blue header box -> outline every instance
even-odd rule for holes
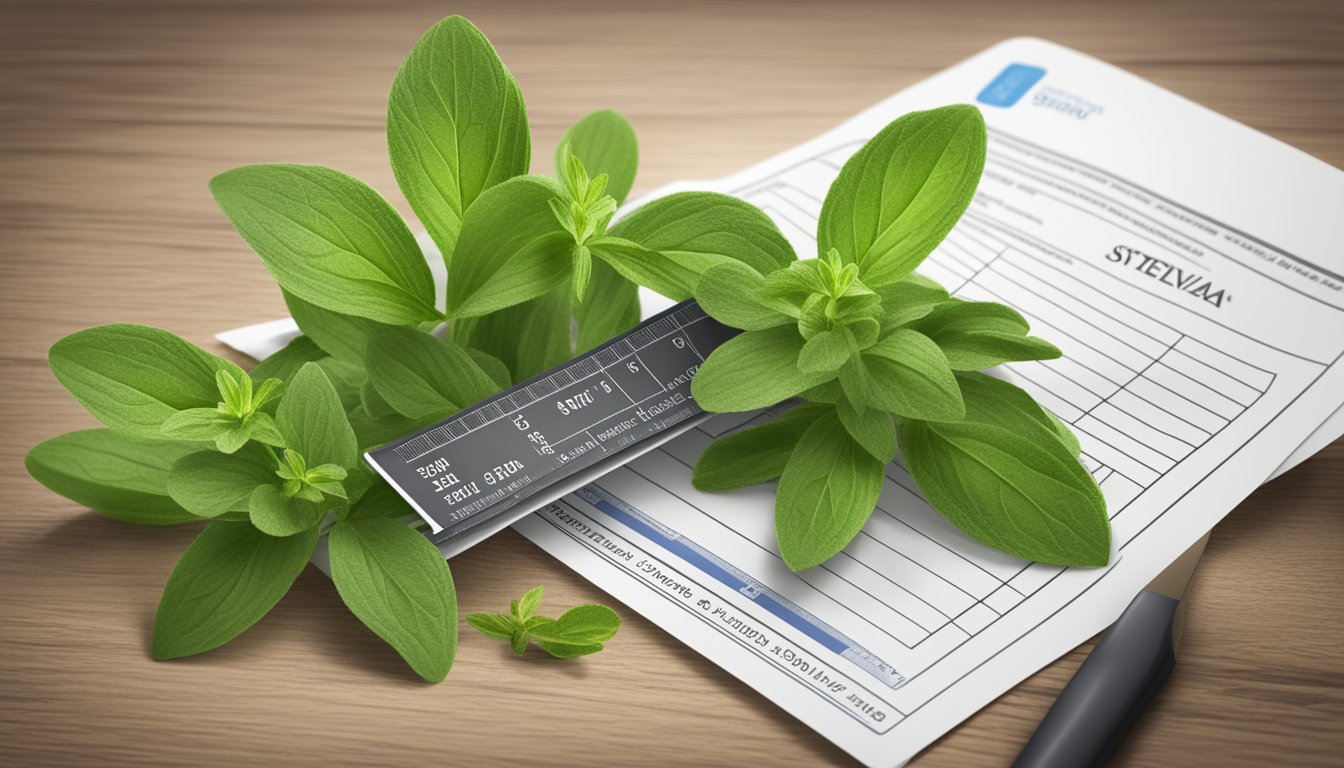
[[[998,107],[1011,107],[1046,74],[1046,70],[1039,67],[1015,63],[1007,67],[978,94],[977,99],[980,103]]]

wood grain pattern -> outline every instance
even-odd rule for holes
[[[562,765],[578,763],[716,765],[853,762],[820,737],[629,610],[618,640],[601,656],[573,663],[511,658],[505,645],[464,631],[457,667],[444,686],[425,686],[345,611],[328,580],[310,569],[271,615],[233,644],[199,658],[163,664],[148,659],[149,629],[161,586],[192,531],[137,529],[100,518],[43,490],[22,471],[22,454],[40,439],[93,423],[50,377],[44,352],[54,340],[81,327],[119,320],[162,325],[214,350],[213,331],[280,316],[285,308],[268,275],[213,207],[205,181],[227,167],[264,160],[329,164],[361,177],[402,206],[386,162],[382,128],[386,92],[399,61],[425,27],[449,11],[469,15],[494,40],[527,94],[540,169],[564,127],[593,108],[626,111],[640,131],[643,159],[637,193],[673,179],[720,176],[807,139],[894,91],[1008,36],[1032,33],[1097,55],[1333,163],[1344,166],[1344,15],[1338,2],[1128,2],[1061,6],[1034,0],[894,3],[355,3],[7,2],[0,13],[0,436],[0,765],[340,765],[453,763]],[[1122,747],[1117,765],[1329,764],[1344,756],[1344,600],[1344,444],[1338,443],[1245,501],[1215,532],[1194,586],[1184,650],[1178,670]],[[1084,655],[1085,646],[1035,675],[939,741],[916,761],[920,765],[1006,765]],[[554,607],[609,599],[518,536],[505,532],[453,562],[464,610],[494,609],[539,582]]]

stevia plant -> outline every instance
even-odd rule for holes
[[[945,237],[971,201],[983,168],[987,142],[982,115],[973,107],[961,105],[908,114],[885,127],[845,163],[825,198],[817,229],[818,256],[766,272],[741,263],[715,265],[705,270],[694,293],[708,315],[745,331],[713,352],[691,382],[696,402],[709,411],[750,411],[796,397],[804,403],[773,420],[715,441],[698,460],[691,479],[699,490],[720,491],[777,479],[775,526],[782,559],[795,571],[816,566],[840,551],[855,537],[876,507],[886,466],[900,454],[927,501],[952,524],[979,541],[1021,558],[1065,565],[1103,565],[1109,560],[1110,530],[1103,494],[1079,461],[1079,444],[1070,430],[1017,386],[978,371],[1006,362],[1059,358],[1056,347],[1029,334],[1029,323],[1012,308],[996,303],[959,300],[914,270]]]
[[[435,546],[406,523],[412,510],[358,459],[361,452],[436,421],[631,327],[640,318],[636,283],[678,300],[696,294],[715,317],[749,331],[711,357],[695,380],[697,398],[713,409],[755,408],[798,394],[812,401],[763,426],[718,442],[696,468],[700,487],[723,488],[780,477],[780,543],[790,566],[807,567],[841,548],[871,510],[882,463],[894,457],[897,416],[907,461],[934,504],[964,529],[1011,552],[1051,559],[1104,560],[1104,506],[1077,461],[1071,434],[1018,389],[972,372],[998,361],[1055,355],[1009,308],[961,303],[911,271],[958,217],[979,176],[979,164],[935,161],[925,180],[960,179],[952,196],[938,183],[913,186],[900,169],[928,170],[929,152],[920,127],[930,114],[966,115],[965,110],[923,114],[860,153],[893,179],[846,165],[822,216],[824,258],[803,263],[764,213],[734,197],[689,191],[655,200],[611,223],[634,182],[639,150],[630,123],[611,110],[592,113],[569,130],[555,152],[555,177],[529,174],[532,140],[520,89],[485,37],[466,20],[451,16],[427,31],[396,76],[388,103],[388,152],[398,185],[448,267],[446,305],[439,307],[428,265],[407,224],[374,189],[332,168],[277,164],[245,166],[216,176],[209,188],[227,217],[276,280],[302,335],[249,371],[161,329],[112,324],[77,332],[52,346],[50,364],[59,382],[105,427],[62,435],[36,446],[25,459],[29,474],[52,490],[114,518],[143,525],[205,524],[166,582],[151,643],[156,659],[186,656],[216,648],[245,631],[278,603],[325,537],[333,581],[346,606],[426,680],[442,681],[455,659],[458,611],[451,572]],[[598,650],[619,622],[606,608],[585,605],[554,620],[532,616],[540,591],[509,614],[472,620],[482,631],[568,657]],[[983,130],[954,132],[937,157],[983,157]],[[1048,519],[1042,523],[1004,500],[1014,493]],[[1036,525],[1015,537],[999,532],[998,523]],[[1002,509],[986,512],[973,506],[997,499]],[[950,480],[952,471],[965,473],[974,488]],[[748,394],[747,379],[767,384]]]

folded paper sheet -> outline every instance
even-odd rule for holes
[[[899,463],[890,466],[877,512],[847,550],[821,567],[793,575],[776,555],[770,486],[714,496],[690,488],[690,467],[713,436],[739,428],[760,415],[719,416],[516,524],[522,534],[869,765],[899,765],[1008,688],[1109,624],[1145,583],[1266,479],[1310,455],[1344,430],[1344,295],[1336,216],[1344,207],[1344,173],[1101,62],[1040,40],[1007,41],[890,98],[823,136],[732,177],[708,183],[678,183],[649,196],[695,187],[738,195],[770,213],[805,259],[816,255],[812,237],[822,198],[846,158],[887,122],[909,111],[958,102],[978,103],[989,125],[989,157],[977,197],[961,223],[920,269],[960,297],[1010,303],[1066,354],[1060,361],[1005,365],[997,372],[1023,386],[1074,428],[1111,509],[1115,551],[1108,569],[1068,569],[1022,562],[970,541],[931,510]],[[241,329],[220,339],[251,354],[265,355],[294,328],[282,324]]]

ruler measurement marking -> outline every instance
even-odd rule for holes
[[[441,425],[393,450],[401,459],[399,449],[413,445],[418,447],[422,440],[431,440],[438,437],[438,431],[447,431],[451,437],[404,461],[408,464],[465,436],[476,430],[532,405],[570,385],[601,371],[601,369],[578,379],[572,379],[571,370],[576,366],[592,362],[592,358],[586,358],[574,362],[565,368],[510,395],[504,399],[512,401],[520,394],[526,394],[528,398],[523,404],[489,418],[459,434],[453,435],[451,428],[496,407],[500,400],[490,403],[445,425]],[[643,344],[631,350],[631,354],[619,357],[616,362],[632,357],[638,360],[646,373],[667,393],[667,388],[654,374],[635,350],[646,348],[654,343],[677,333],[706,318],[702,317],[684,324],[680,324]],[[549,384],[562,375],[570,376],[571,380],[564,384],[545,391],[532,389],[543,384]],[[663,324],[674,319],[670,316],[662,320]],[[653,330],[659,326],[655,325],[642,330]],[[631,339],[621,339],[622,343]]]
[[[445,421],[366,454],[366,458],[429,523],[436,541],[446,540],[492,519],[502,526],[531,510],[525,500],[568,477],[600,467],[607,458],[670,430],[675,425],[702,412],[690,394],[691,378],[706,358],[700,347],[710,351],[739,332],[714,322],[695,303],[688,301],[524,384],[498,394]],[[665,380],[647,361],[671,370]],[[416,466],[420,460],[438,451],[439,455],[431,464]],[[572,430],[562,439],[551,441],[545,434]],[[585,425],[575,431],[571,425],[576,421]],[[596,437],[601,425],[605,438]],[[456,443],[469,435],[472,441]]]

